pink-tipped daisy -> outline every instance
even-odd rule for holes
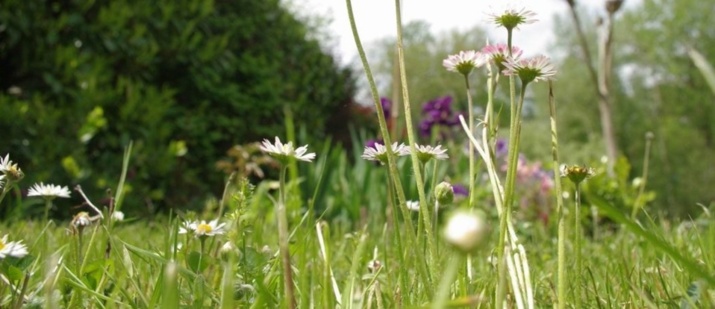
[[[484,54],[490,59],[490,61],[495,64],[501,73],[505,68],[505,63],[510,59],[514,59],[519,60],[523,52],[519,47],[513,46],[511,48],[511,54],[510,56],[508,45],[503,43],[498,44],[485,46],[481,51]]]
[[[541,55],[536,55],[538,56],[519,60],[509,59],[505,64],[505,69],[502,74],[509,76],[514,75],[519,77],[524,85],[533,81],[536,82],[544,80],[552,80],[557,72],[551,63],[548,57]]]
[[[460,73],[464,75],[468,75],[476,68],[483,66],[488,60],[483,53],[472,50],[467,51],[461,51],[457,54],[451,55],[444,59],[442,65],[449,71],[456,72]]]
[[[514,4],[508,4],[498,10],[494,10],[489,14],[489,20],[493,22],[498,26],[501,26],[505,28],[509,31],[516,28],[520,25],[534,23],[539,20],[535,19],[536,13],[523,7],[520,7]]]

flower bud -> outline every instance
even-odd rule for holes
[[[447,242],[466,253],[471,252],[480,245],[487,239],[488,229],[487,224],[482,217],[473,212],[463,211],[458,211],[452,215],[448,221],[444,231],[444,236]]]
[[[454,192],[451,184],[446,182],[441,182],[436,186],[435,191],[435,195],[438,202],[442,205],[448,204],[452,202],[454,198]]]

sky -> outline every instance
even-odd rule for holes
[[[524,50],[526,56],[544,53],[554,38],[552,31],[554,14],[567,14],[568,6],[564,0],[528,0],[514,1],[494,0],[490,1],[482,0],[403,0],[402,5],[403,13],[402,18],[404,23],[415,20],[424,20],[430,24],[433,31],[437,32],[455,29],[468,29],[479,23],[489,30],[490,37],[501,42],[505,41],[505,31],[501,28],[497,28],[487,21],[488,13],[501,7],[503,3],[515,3],[536,13],[537,23],[523,26],[515,33],[514,40]],[[346,64],[353,61],[357,54],[349,23],[345,0],[289,0],[296,10],[305,14],[316,14],[329,17],[332,21],[327,30],[337,39],[329,45],[336,51],[342,63]],[[351,0],[359,34],[364,45],[381,38],[396,36],[395,8],[393,0]],[[584,5],[591,10],[603,10],[605,0],[577,0],[578,5]],[[640,1],[625,1],[627,7]]]

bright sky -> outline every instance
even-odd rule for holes
[[[523,48],[527,56],[542,53],[548,54],[545,50],[553,39],[552,28],[553,23],[552,18],[555,14],[565,14],[568,8],[565,0],[529,0],[515,1],[494,0],[490,1],[482,0],[403,0],[402,5],[404,23],[414,20],[424,20],[431,24],[433,31],[442,31],[452,29],[467,29],[477,24],[484,25],[490,32],[490,36],[498,42],[504,42],[506,34],[503,29],[498,29],[487,22],[487,14],[493,8],[498,9],[502,3],[516,3],[536,13],[539,22],[523,26],[515,34],[514,39],[517,45]],[[363,44],[388,36],[395,37],[396,29],[394,0],[351,0],[360,36]],[[340,55],[343,63],[350,63],[357,55],[348,18],[345,0],[289,0],[302,11],[333,17],[329,32],[335,35],[338,40],[336,48]],[[594,10],[603,10],[605,0],[577,0],[578,5],[585,5]],[[624,2],[629,6],[641,2],[632,0]]]

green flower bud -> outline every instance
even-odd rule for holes
[[[442,205],[448,204],[452,202],[454,198],[454,192],[451,184],[446,182],[442,182],[436,186],[435,191],[435,195],[438,202]]]

